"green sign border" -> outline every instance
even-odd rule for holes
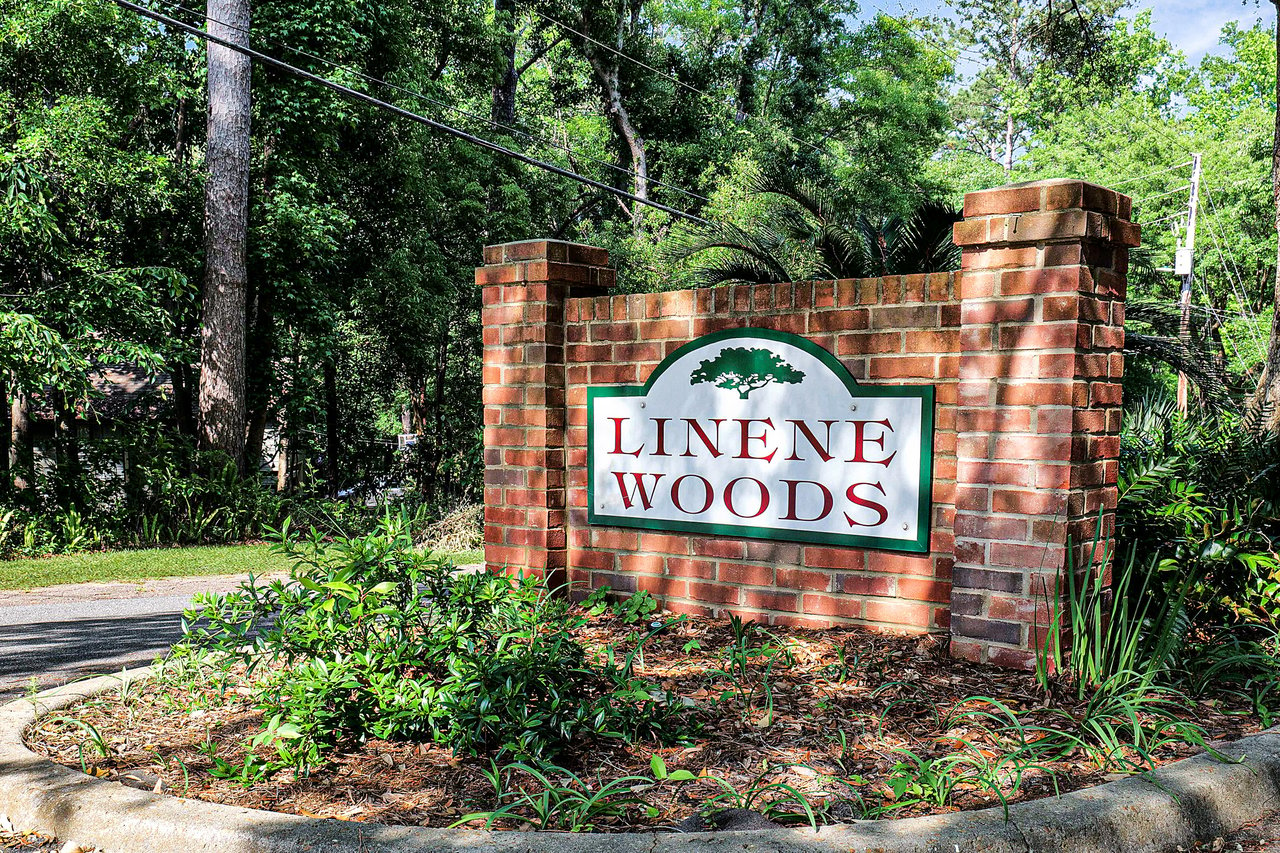
[[[588,388],[587,407],[588,524],[649,530],[703,533],[740,538],[811,543],[910,553],[928,553],[931,528],[935,388],[931,385],[879,387],[862,387],[835,356],[806,338],[791,333],[762,328],[744,327],[723,330],[702,336],[679,347],[662,361],[642,386],[597,386]],[[645,397],[655,381],[676,361],[689,352],[720,341],[732,339],[764,340],[788,343],[805,351],[819,360],[841,380],[853,398],[912,397],[921,399],[920,492],[917,521],[917,538],[911,542],[863,535],[800,531],[753,526],[740,526],[706,522],[654,520],[599,514],[595,512],[594,475],[594,402],[599,397]]]

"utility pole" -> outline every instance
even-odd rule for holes
[[[1175,260],[1175,272],[1183,277],[1179,301],[1181,313],[1179,335],[1184,347],[1189,344],[1191,329],[1191,293],[1194,274],[1194,252],[1199,191],[1200,187],[1202,154],[1193,154],[1188,215],[1188,222],[1184,245],[1177,249]],[[1177,388],[1177,404],[1179,412],[1185,415],[1188,410],[1188,381],[1185,373],[1179,372]]]

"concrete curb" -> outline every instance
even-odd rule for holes
[[[1221,752],[1241,763],[1223,763],[1202,754],[1158,769],[1147,779],[1129,778],[1058,797],[1013,805],[1007,822],[1001,809],[897,820],[867,821],[821,828],[687,834],[589,834],[494,832],[398,827],[314,819],[158,795],[81,774],[30,752],[22,743],[23,728],[39,718],[120,685],[122,678],[147,678],[149,669],[67,685],[0,707],[0,814],[19,826],[55,833],[61,839],[115,853],[297,853],[304,850],[332,853],[465,853],[480,850],[504,853],[727,853],[731,851],[782,851],[790,853],[1155,853],[1228,833],[1280,806],[1280,727],[1221,748]]]

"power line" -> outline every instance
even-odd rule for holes
[[[1146,202],[1152,201],[1177,193],[1190,189],[1190,183],[1165,192],[1139,199],[1135,199],[1132,204],[1136,207]]]
[[[1171,220],[1178,219],[1184,219],[1188,216],[1186,211],[1179,211],[1179,212],[1154,220],[1146,222],[1140,222],[1139,224],[1146,226],[1152,225]]]
[[[1215,227],[1211,221],[1206,221],[1207,228],[1227,277],[1232,290],[1241,306],[1241,318],[1247,320],[1257,344],[1262,345],[1262,336],[1257,323],[1257,319],[1246,296],[1243,278],[1235,264],[1233,259],[1229,261],[1228,256],[1219,242]],[[1206,195],[1213,218],[1218,218],[1217,208],[1207,187]],[[1225,233],[1221,243],[1226,244]]]
[[[1230,265],[1240,283],[1241,288],[1243,288],[1243,277],[1233,255],[1225,255],[1225,259]],[[1210,209],[1216,219],[1218,216],[1218,208],[1212,196],[1210,188],[1206,186],[1206,198],[1209,204]],[[1218,230],[1222,232],[1222,242],[1224,246],[1227,245],[1226,234],[1219,226]]]
[[[201,39],[221,46],[356,99],[382,108],[477,146],[512,158],[526,164],[655,209],[702,224],[708,224],[707,220],[687,212],[616,188],[578,173],[532,157],[436,120],[426,117],[300,68],[275,57],[218,37],[170,16],[144,7],[128,0],[113,0],[117,5]]]
[[[1167,167],[1141,176],[1129,178],[1119,182],[1109,185],[1112,189],[1134,183],[1172,171],[1184,168],[1191,165],[1193,161],[1189,161],[1173,166]]]
[[[571,147],[505,124],[490,117],[480,116],[420,92],[367,74],[329,59],[292,46],[255,35],[257,41],[303,56],[375,84],[384,86],[467,117],[549,147],[564,151],[572,157],[578,157],[598,164],[634,178],[639,177],[638,173],[619,165],[584,153]],[[200,11],[189,8],[171,0],[152,0],[170,8],[179,10],[246,34],[251,34],[249,29],[210,17]],[[688,197],[709,203],[709,198],[657,178],[646,176],[646,181],[651,184],[665,187]]]

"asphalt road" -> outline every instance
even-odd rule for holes
[[[190,598],[183,596],[162,596],[115,601],[45,604],[0,608],[0,701],[20,694],[34,677],[42,687],[70,681],[78,677],[144,666],[165,652],[181,636],[180,615]]]
[[[181,613],[198,591],[232,592],[247,575],[222,575],[123,583],[93,583],[58,586],[26,591],[0,591],[0,702],[22,695],[34,678],[39,687],[47,688],[88,676],[100,675],[150,664],[181,637]],[[267,580],[275,575],[258,575],[258,580]]]
[[[148,665],[181,637],[181,613],[196,592],[207,590],[231,591],[240,582],[240,576],[216,576],[130,583],[77,584],[19,592],[0,592],[0,702],[22,694],[34,678],[42,689],[88,676]]]

